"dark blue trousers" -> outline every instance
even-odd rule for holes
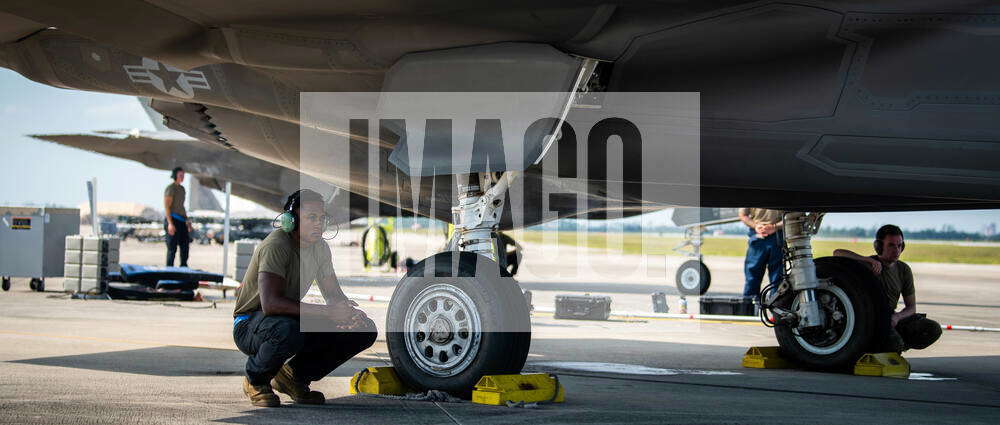
[[[180,267],[188,267],[190,236],[188,231],[186,222],[167,217],[164,222],[164,230],[166,237],[167,251],[166,266],[174,267],[174,262],[175,256],[179,247],[180,255]],[[175,228],[175,235],[170,235],[168,231],[167,219],[173,221]]]
[[[759,238],[754,230],[750,228],[748,247],[745,262],[745,283],[743,295],[757,297],[760,291],[761,285],[765,271],[768,273],[770,282],[776,283],[781,280],[783,268],[782,259],[783,233],[779,231],[764,238]]]

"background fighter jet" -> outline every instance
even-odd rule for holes
[[[412,323],[406,313],[437,302],[434,294],[420,295],[422,272],[450,258],[473,270],[479,254],[490,257],[493,231],[563,217],[598,218],[639,213],[676,205],[724,208],[751,206],[797,211],[785,218],[790,257],[786,282],[763,305],[777,323],[776,334],[786,354],[811,367],[839,367],[852,362],[879,339],[870,277],[837,260],[812,260],[809,240],[824,212],[1000,208],[1000,71],[1000,5],[984,1],[769,1],[667,2],[518,1],[240,2],[179,0],[14,1],[0,3],[0,64],[40,83],[66,88],[151,97],[166,126],[193,138],[174,142],[179,163],[198,162],[176,147],[211,149],[212,158],[193,173],[247,183],[236,194],[270,204],[288,186],[260,186],[257,178],[281,183],[284,171],[298,172],[390,206],[456,223],[456,253],[442,253],[414,268],[400,283],[389,310],[389,323]],[[300,98],[302,92],[568,92],[561,117],[579,115],[572,96],[601,98],[601,93],[698,92],[699,161],[695,198],[641,191],[646,175],[624,173],[622,193],[609,193],[607,174],[576,175],[568,168],[562,191],[552,194],[540,160],[572,151],[561,118],[540,134],[563,133],[556,150],[548,150],[552,138],[537,138],[524,146],[537,160],[514,165],[472,156],[478,167],[462,172],[430,156],[430,173],[400,160],[404,136],[392,128],[368,136],[343,127],[321,129],[332,134],[350,134],[348,170],[331,170],[300,151]],[[509,332],[472,328],[463,341],[390,329],[388,345],[398,371],[411,385],[464,392],[484,373],[520,371],[530,343],[526,308],[512,285],[476,273],[476,285],[454,284],[452,290],[495,303],[463,306],[483,322],[510,324]],[[634,146],[623,136],[625,171],[639,169],[643,160],[684,167],[666,154],[645,158],[636,149],[663,149],[656,141]],[[511,185],[522,186],[527,199],[522,219],[515,223],[504,202]],[[419,178],[411,191],[384,186],[402,175]],[[380,165],[375,172],[367,167],[372,149]],[[81,135],[79,142],[99,143],[93,136]],[[429,152],[447,150],[430,142]]]
[[[233,194],[272,210],[281,210],[288,194],[298,189],[305,179],[307,185],[322,193],[330,202],[348,206],[348,214],[333,217],[338,224],[369,215],[369,199],[308,177],[287,168],[243,154],[234,150],[203,142],[163,126],[164,117],[150,107],[150,98],[139,99],[154,124],[156,131],[123,130],[112,130],[73,134],[39,134],[32,137],[106,155],[137,161],[151,168],[168,171],[177,166],[183,166],[189,174],[196,178],[197,188],[192,190],[192,200],[196,196],[206,199],[204,204],[192,202],[191,210],[208,209],[221,210],[216,199],[205,188],[223,190],[226,179],[231,181]],[[412,214],[383,203],[378,203],[378,214],[388,216],[412,216]]]

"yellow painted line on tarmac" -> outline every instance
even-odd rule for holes
[[[59,339],[104,342],[120,343],[151,346],[163,346],[206,349],[211,349],[237,351],[236,347],[203,346],[191,345],[184,345],[170,344],[148,341],[98,337],[92,337],[73,335],[63,335],[39,333],[16,331],[0,330],[0,334],[37,337]]]

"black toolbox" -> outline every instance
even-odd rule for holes
[[[756,308],[754,304],[754,297],[750,296],[710,295],[704,295],[700,297],[700,314],[723,315],[750,316],[757,315]]]
[[[555,311],[554,318],[559,319],[600,320],[608,320],[611,310],[611,298],[608,296],[592,296],[588,294],[586,295],[557,295],[555,298]]]

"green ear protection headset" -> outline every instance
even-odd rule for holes
[[[322,195],[320,195],[316,192],[309,189],[301,189],[291,194],[287,199],[282,212],[274,221],[273,226],[282,230],[287,233],[291,233],[297,229],[298,221],[298,211],[300,207],[302,193],[308,193],[313,194],[322,199]],[[324,223],[324,228],[327,226]]]
[[[902,231],[898,226],[892,225],[885,225],[878,229],[876,235],[876,239],[873,243],[874,250],[876,251],[876,254],[881,255],[883,250],[883,239],[887,236],[891,234],[898,234],[902,237]],[[901,253],[905,248],[905,239],[901,244]]]
[[[297,227],[297,211],[300,201],[302,190],[299,190],[289,195],[283,208],[283,212],[275,219],[276,223],[275,227],[279,228],[287,233],[293,232]]]

